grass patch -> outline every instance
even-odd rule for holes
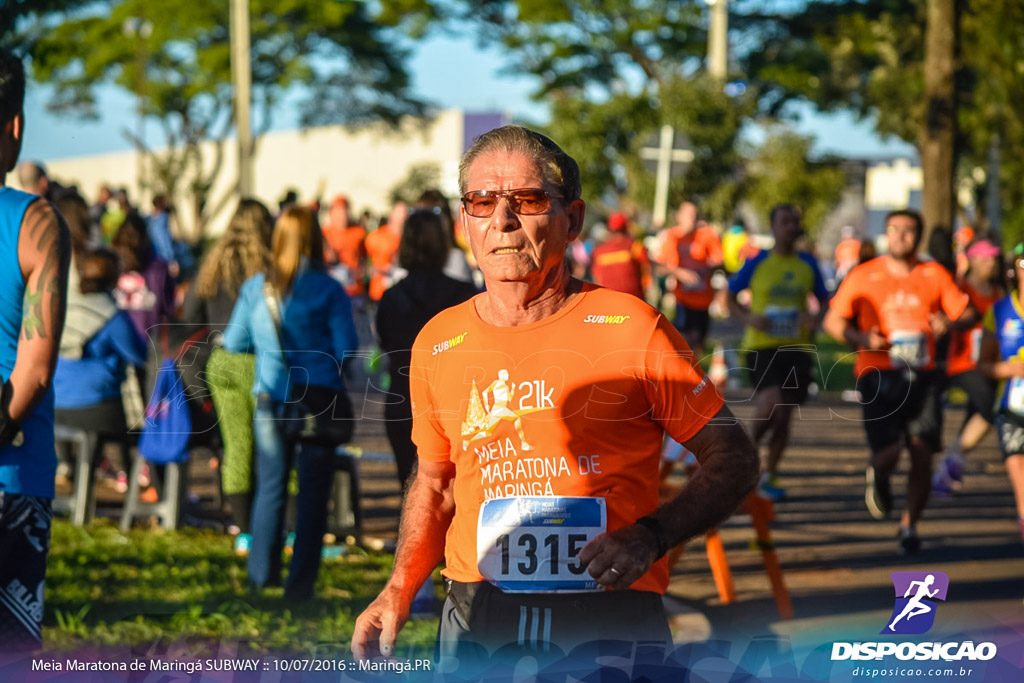
[[[246,584],[245,559],[234,555],[230,537],[209,530],[192,529],[170,532],[159,529],[134,530],[123,536],[111,522],[102,520],[83,528],[55,518],[47,572],[43,637],[48,651],[59,652],[117,646],[152,650],[156,644],[187,640],[190,653],[216,654],[227,643],[241,651],[264,653],[285,651],[313,655],[347,650],[356,616],[379,593],[391,571],[393,555],[353,549],[348,555],[322,562],[316,599],[297,604],[284,601],[282,588],[253,591]],[[399,645],[413,656],[427,656],[432,652],[437,626],[436,619],[409,621],[400,637]]]

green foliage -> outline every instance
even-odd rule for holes
[[[638,153],[646,138],[644,132],[654,130],[657,124],[657,113],[645,98],[621,94],[602,102],[594,102],[570,93],[562,93],[551,96],[551,121],[545,131],[577,161],[580,167],[583,198],[598,208],[603,200],[612,205],[618,204],[624,197],[632,198],[633,184],[622,188],[617,169]]]
[[[139,95],[145,115],[159,122],[168,140],[168,149],[160,154],[146,149],[143,141],[132,138],[134,145],[147,152],[154,169],[153,190],[173,196],[179,183],[187,182],[201,215],[223,159],[223,142],[233,126],[228,0],[195,3],[190,0],[104,0],[80,4],[64,13],[39,15],[19,32],[22,42],[31,46],[33,78],[54,86],[55,94],[49,106],[54,112],[96,118],[96,88],[111,84]],[[400,35],[377,21],[368,3],[355,0],[320,2],[313,0],[250,0],[253,102],[261,134],[271,126],[275,109],[286,93],[299,86],[309,96],[301,108],[302,125],[387,123],[396,124],[403,116],[422,116],[429,110],[425,102],[413,96]],[[216,140],[215,159],[204,161],[198,151],[203,140]]]
[[[801,208],[803,215],[802,223],[805,230],[813,237],[824,219],[838,203],[845,185],[844,173],[834,164],[826,162],[810,163],[807,158],[813,139],[785,130],[771,136],[759,150],[750,165],[749,188],[746,197],[767,225],[771,207],[781,202],[791,203]]]
[[[439,165],[433,162],[426,162],[411,166],[405,177],[397,183],[389,192],[390,202],[395,203],[400,201],[412,206],[426,190],[440,187],[441,172]]]
[[[707,7],[699,0],[643,0],[627,3],[616,0],[455,0],[456,12],[474,22],[482,42],[500,41],[507,48],[515,69],[538,77],[537,98],[564,91],[600,93],[601,99],[628,91],[637,92],[628,84],[663,82],[694,68],[706,51],[706,33],[702,22]]]
[[[390,574],[393,556],[359,551],[323,563],[317,587],[318,599],[299,604],[284,602],[282,588],[253,591],[245,585],[245,560],[234,555],[229,537],[207,530],[185,529],[181,531],[135,530],[124,537],[109,523],[98,522],[87,528],[74,527],[64,520],[54,520],[47,574],[43,636],[49,651],[65,651],[90,646],[167,647],[167,643],[185,644],[195,653],[214,653],[229,643],[251,652],[286,651],[301,653],[344,652],[348,647],[356,615],[376,596]],[[426,655],[432,650],[437,620],[411,620],[401,634],[400,646]]]
[[[924,93],[924,48],[927,0],[816,0],[797,11],[785,13],[766,3],[749,3],[733,18],[732,27],[757,39],[761,48],[741,54],[741,63],[753,83],[762,93],[762,112],[778,115],[791,100],[808,100],[824,110],[843,108],[877,120],[877,131],[918,145],[925,131],[927,102]],[[1004,232],[1008,235],[1024,235],[1024,184],[1024,158],[1013,152],[1024,145],[1024,122],[1016,114],[1024,105],[1024,45],[1019,28],[1024,20],[1024,0],[973,0],[959,5],[959,45],[956,69],[959,172],[964,175],[985,164],[988,151],[997,132],[1002,146],[1001,184]],[[981,205],[980,225],[986,224]]]

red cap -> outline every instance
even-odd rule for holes
[[[610,231],[625,231],[628,226],[629,220],[626,214],[621,212],[615,212],[610,215],[607,222],[607,226]]]

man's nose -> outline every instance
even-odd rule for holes
[[[492,218],[492,225],[499,230],[504,231],[515,230],[519,225],[518,215],[512,210],[508,196],[502,196],[498,198]]]

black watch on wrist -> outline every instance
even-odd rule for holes
[[[664,528],[658,520],[652,516],[648,515],[640,518],[636,520],[635,524],[645,528],[652,533],[657,545],[656,550],[655,562],[661,559],[667,553],[668,547],[668,543]]]

